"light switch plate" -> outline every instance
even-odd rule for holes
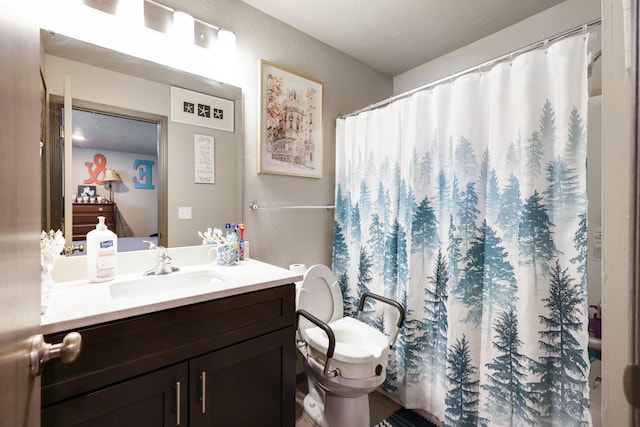
[[[182,219],[184,220],[188,219],[192,219],[192,208],[190,207],[179,207],[178,210],[178,219]]]

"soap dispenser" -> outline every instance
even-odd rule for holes
[[[111,280],[115,278],[117,269],[117,238],[116,234],[109,230],[105,224],[105,216],[98,216],[98,223],[95,229],[90,231],[86,236],[87,270],[87,277],[90,282],[101,282]]]

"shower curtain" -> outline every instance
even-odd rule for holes
[[[336,142],[336,204],[332,266],[343,291],[346,314],[355,315],[362,292],[371,291],[396,300],[405,307],[407,316],[395,346],[391,349],[384,390],[409,408],[420,408],[448,426],[590,425],[588,383],[586,266],[587,250],[586,145],[587,82],[587,36],[583,34],[562,39],[499,64],[414,93],[383,107],[338,120]],[[391,335],[397,318],[395,312],[368,298],[362,314],[367,321]]]

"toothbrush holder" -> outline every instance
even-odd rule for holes
[[[210,250],[209,254],[211,259],[211,252],[215,250],[217,254],[216,261],[218,265],[235,265],[238,260],[238,256],[237,251],[234,245],[220,244]]]

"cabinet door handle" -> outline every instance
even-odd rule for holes
[[[201,382],[201,388],[202,414],[206,414],[206,372],[202,371],[200,376]]]
[[[181,404],[180,399],[181,389],[181,385],[180,381],[175,382],[176,396],[176,425],[180,426],[180,420],[181,416],[180,409]]]

